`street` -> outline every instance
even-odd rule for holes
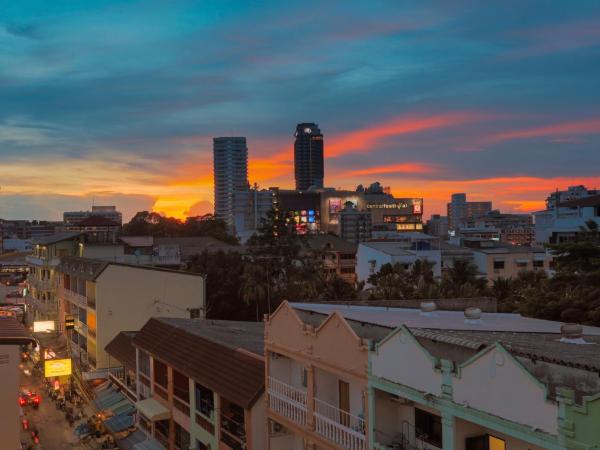
[[[32,437],[30,431],[35,428],[39,431],[40,445],[35,449],[52,450],[83,450],[87,448],[79,443],[67,421],[64,412],[56,408],[55,403],[47,394],[40,381],[37,377],[25,375],[21,370],[21,389],[34,391],[42,397],[39,409],[35,410],[32,406],[26,406],[22,408],[29,423],[29,431],[22,430],[22,442],[29,444],[33,444]],[[24,365],[31,370],[31,363],[29,362]]]

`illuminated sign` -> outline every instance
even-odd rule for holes
[[[71,359],[59,359],[55,360],[46,360],[44,364],[45,374],[45,378],[60,376],[71,375],[72,371],[71,366]]]
[[[50,332],[55,330],[55,322],[53,321],[34,321],[33,326],[33,331],[36,332]]]
[[[69,330],[74,329],[75,326],[74,317],[70,315],[66,315],[68,316],[65,316],[65,330]]]
[[[404,209],[409,207],[409,203],[400,202],[398,203],[370,203],[366,205],[367,209]]]
[[[16,318],[16,313],[15,311],[7,310],[0,310],[0,317],[9,317]]]

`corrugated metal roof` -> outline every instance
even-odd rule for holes
[[[133,339],[138,332],[130,332],[122,331],[106,345],[105,349],[108,354],[129,368],[135,369],[136,365],[136,351],[133,345]]]

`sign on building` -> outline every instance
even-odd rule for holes
[[[74,317],[69,315],[65,316],[65,330],[69,330],[74,329],[75,325]]]
[[[71,364],[71,359],[57,359],[53,360],[46,360],[44,364],[45,374],[45,378],[68,375],[71,375],[72,371]]]

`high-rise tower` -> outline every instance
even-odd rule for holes
[[[224,220],[231,230],[234,225],[234,197],[236,191],[240,191],[247,190],[249,186],[248,179],[248,149],[245,137],[218,137],[213,139],[214,169],[214,200],[215,214],[216,218]]]
[[[301,123],[296,126],[294,149],[294,157],[296,188],[298,190],[305,190],[312,186],[322,188],[324,177],[324,151],[323,136],[317,124],[313,123]]]

